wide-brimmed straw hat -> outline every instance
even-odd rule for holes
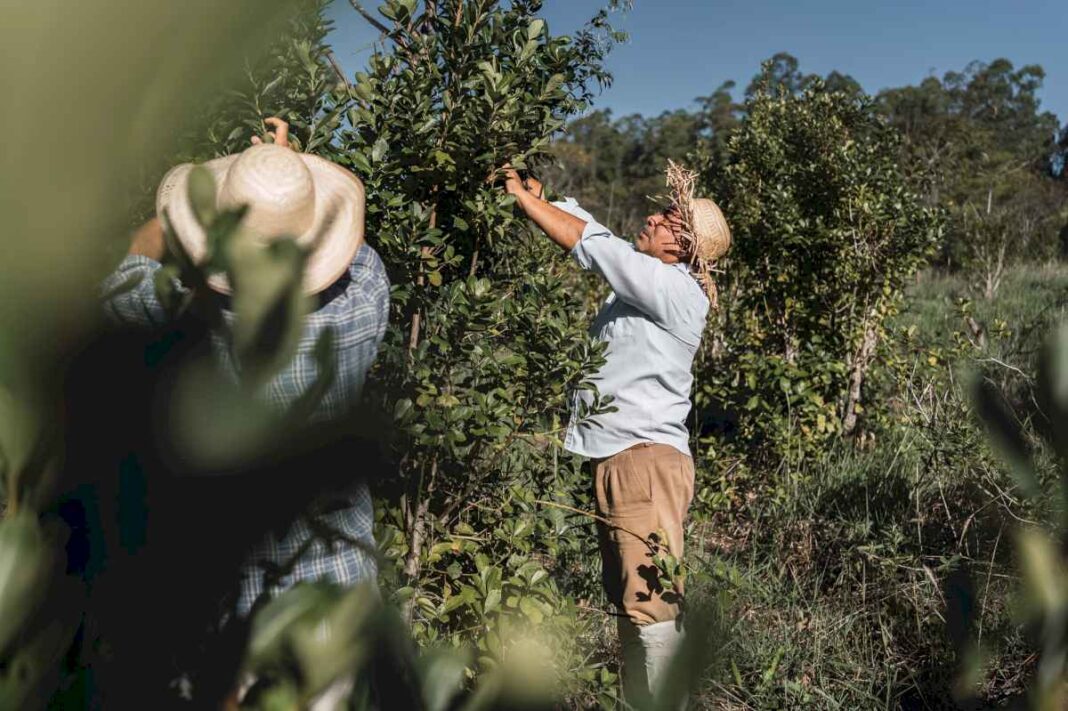
[[[715,264],[729,251],[731,244],[731,232],[727,221],[718,205],[712,199],[694,197],[697,174],[669,160],[666,177],[667,185],[671,192],[670,199],[674,207],[678,210],[683,223],[679,239],[694,274],[705,290],[712,304],[717,305],[718,294],[714,280]]]
[[[241,226],[265,244],[282,237],[290,237],[310,251],[305,267],[303,284],[306,294],[318,293],[336,281],[348,268],[364,240],[365,192],[362,182],[350,172],[322,158],[273,144],[252,146],[241,153],[202,163],[215,178],[217,204],[221,210],[249,206]],[[207,235],[196,217],[189,197],[188,180],[195,164],[187,163],[172,168],[164,177],[157,191],[156,201],[157,215],[167,214],[174,235],[196,264],[201,264],[207,257]],[[227,275],[217,273],[208,278],[209,285],[220,292],[231,293]]]

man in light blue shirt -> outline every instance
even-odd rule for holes
[[[682,557],[683,522],[693,495],[694,468],[685,421],[690,409],[691,369],[715,292],[710,269],[730,246],[730,230],[718,207],[710,200],[693,198],[693,175],[673,165],[669,169],[669,182],[675,194],[673,207],[650,216],[633,244],[617,238],[572,199],[551,203],[543,201],[538,181],[523,182],[514,170],[506,169],[506,188],[523,211],[582,267],[603,277],[613,289],[590,329],[595,338],[607,342],[606,362],[594,379],[601,396],[611,396],[614,411],[579,417],[593,406],[593,393],[575,392],[565,448],[592,460],[598,515],[611,524],[599,524],[604,584],[609,598],[622,612],[619,629],[624,649],[624,688],[628,699],[635,703],[656,691],[667,661],[681,639],[681,580],[667,588],[660,583],[661,571],[651,562],[655,551]]]

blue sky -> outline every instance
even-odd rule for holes
[[[1068,2],[1064,0],[1024,0],[993,2],[986,0],[899,0],[895,3],[852,0],[636,0],[632,11],[617,17],[617,24],[631,35],[628,43],[613,50],[608,65],[615,75],[615,84],[598,98],[596,108],[611,108],[616,116],[637,113],[648,115],[691,106],[695,97],[709,94],[725,80],[734,79],[743,89],[763,59],[784,50],[799,58],[802,72],[825,74],[834,69],[854,76],[871,94],[888,87],[917,83],[927,76],[961,69],[972,60],[988,61],[1004,56],[1016,65],[1039,64],[1048,72],[1041,94],[1042,106],[1068,123]],[[330,39],[343,66],[350,73],[364,66],[376,34],[345,0],[335,0],[328,14],[337,24]],[[570,33],[604,4],[603,0],[546,0],[543,13],[553,33]],[[363,5],[373,11],[379,0],[367,0]]]

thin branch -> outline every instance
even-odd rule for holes
[[[1010,370],[1014,371],[1029,381],[1033,379],[1017,367],[992,357],[976,359],[974,360],[980,363],[991,362]]]
[[[350,4],[366,21],[383,34],[388,35],[390,30],[362,6],[359,0],[349,0]]]
[[[347,79],[338,61],[332,51],[328,49],[326,52],[326,57],[338,78],[344,86],[351,88],[351,84]]]
[[[587,517],[604,524],[611,528],[624,532],[636,538],[649,548],[654,555],[658,544],[668,549],[670,548],[662,543],[654,543],[645,537],[629,529],[614,523],[607,519],[596,514],[566,505],[544,500],[535,500],[534,503],[567,511]]]

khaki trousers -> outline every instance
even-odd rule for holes
[[[609,598],[634,624],[643,625],[674,620],[678,615],[681,590],[665,590],[659,581],[659,571],[652,561],[653,549],[634,534],[654,540],[654,550],[663,530],[670,553],[681,560],[683,551],[683,523],[694,494],[694,466],[691,457],[668,445],[643,443],[604,459],[592,460],[597,514],[612,523],[611,527],[598,521],[604,587]]]

